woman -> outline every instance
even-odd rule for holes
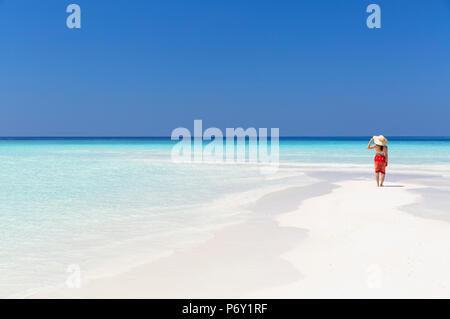
[[[388,141],[384,136],[380,135],[381,136],[374,136],[370,141],[366,149],[375,149],[376,153],[375,159],[374,159],[376,179],[378,187],[383,187],[385,176],[385,169],[388,164],[388,150],[386,145]],[[381,184],[379,175],[381,172]],[[372,146],[372,142],[376,143]]]

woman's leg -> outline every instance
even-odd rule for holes
[[[385,178],[385,174],[381,174],[381,181],[380,185],[383,186],[384,180]]]
[[[376,176],[376,180],[378,188],[380,186],[379,181],[379,174],[377,171]]]

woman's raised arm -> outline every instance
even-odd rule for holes
[[[374,139],[373,138],[372,136],[371,141],[370,139],[368,146],[367,144],[367,149],[371,149],[375,148],[375,144],[374,146],[371,146],[372,143]]]

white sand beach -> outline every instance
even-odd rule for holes
[[[318,181],[310,186],[295,186],[265,195],[248,207],[252,212],[252,217],[246,222],[226,227],[214,232],[211,239],[188,248],[178,250],[167,256],[116,275],[84,281],[80,288],[66,288],[50,289],[34,294],[32,298],[282,298],[450,298],[450,223],[444,218],[434,218],[443,215],[450,206],[445,196],[433,202],[431,219],[416,212],[430,212],[430,203],[423,197],[449,191],[447,179],[435,174],[408,175],[394,172],[387,178],[386,187],[377,188],[371,174],[320,170],[309,174]]]

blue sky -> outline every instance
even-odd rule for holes
[[[50,0],[40,1],[0,0],[0,136],[168,136],[178,125],[192,128],[194,119],[202,119],[204,127],[279,127],[282,136],[359,135],[450,135],[450,1],[358,0],[258,1],[168,0],[162,1]],[[66,6],[71,3],[78,3],[82,10],[82,30],[71,30],[66,27]],[[368,29],[366,25],[366,6],[375,2],[381,6],[382,29]]]

